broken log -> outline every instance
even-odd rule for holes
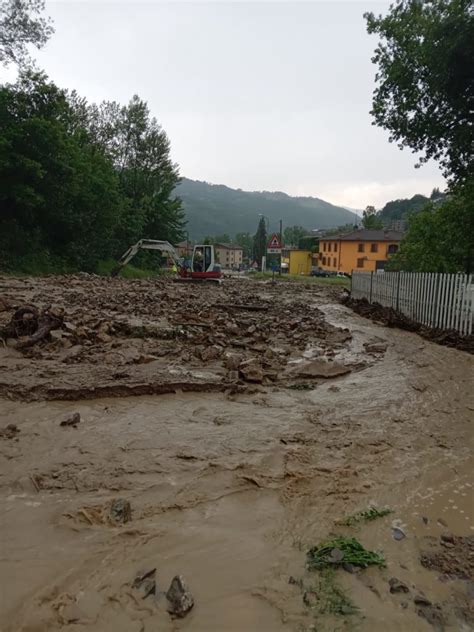
[[[54,313],[54,312],[45,311],[37,318],[37,330],[30,336],[28,340],[18,343],[17,349],[23,349],[31,347],[47,337],[52,330],[61,328],[63,321],[63,315]]]
[[[0,338],[4,340],[11,338],[20,338],[28,336],[28,339],[22,341],[17,344],[17,349],[23,349],[31,347],[48,336],[52,330],[61,328],[63,324],[63,312],[55,312],[49,307],[44,310],[40,313],[36,307],[31,305],[27,305],[16,309],[10,321],[4,328],[0,330]]]

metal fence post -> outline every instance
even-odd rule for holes
[[[372,301],[372,296],[373,278],[373,271],[371,271],[370,284],[369,299],[369,303],[373,302]]]

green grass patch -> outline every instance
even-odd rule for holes
[[[345,287],[350,287],[350,279],[342,277],[315,277],[307,275],[292,275],[285,273],[280,276],[275,272],[275,280],[278,281],[295,282],[320,285],[333,285]],[[273,272],[256,272],[248,275],[248,279],[263,280],[273,279]]]
[[[379,509],[375,507],[370,507],[369,509],[362,511],[357,512],[345,518],[338,523],[348,526],[352,526],[358,523],[363,522],[367,522],[372,521],[390,514],[392,513],[392,510],[388,508]]]
[[[317,546],[311,548],[307,553],[307,568],[310,570],[322,570],[326,568],[334,568],[342,566],[344,564],[350,564],[357,567],[364,568],[372,565],[382,567],[386,566],[384,556],[376,552],[367,550],[354,538],[349,538],[344,536],[340,536],[324,542]]]
[[[128,264],[119,272],[119,277],[130,279],[140,279],[151,278],[164,275],[166,273],[161,270],[144,269],[133,266],[133,265]],[[111,259],[99,261],[97,265],[97,274],[105,276],[110,276],[111,272],[117,265],[117,261]]]
[[[26,255],[17,259],[11,269],[1,272],[2,275],[15,276],[41,276],[67,274],[75,273],[74,267],[70,265],[67,261],[59,257],[53,256],[46,252],[39,252]]]

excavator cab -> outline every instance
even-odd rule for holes
[[[218,279],[222,276],[220,265],[216,263],[214,247],[213,245],[204,244],[194,246],[190,274],[191,278],[196,279]]]

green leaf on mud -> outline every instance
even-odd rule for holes
[[[384,556],[376,552],[367,550],[354,538],[340,537],[336,537],[310,549],[307,553],[307,568],[310,570],[319,570],[332,567],[337,567],[347,564],[363,568],[373,565],[382,567],[386,566]]]

